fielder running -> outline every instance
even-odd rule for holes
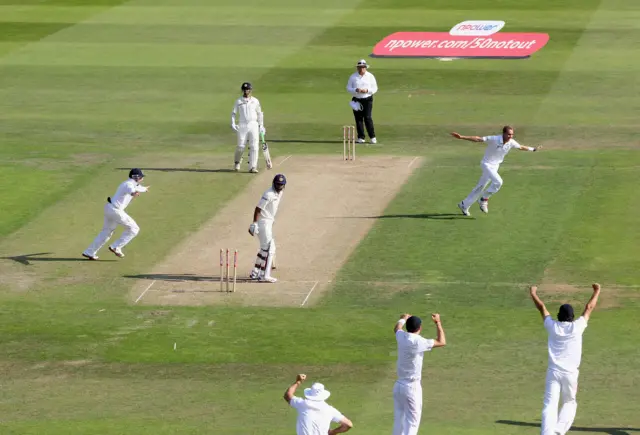
[[[339,411],[325,402],[330,395],[329,391],[325,389],[323,384],[319,383],[314,383],[311,387],[304,390],[305,399],[295,396],[296,389],[307,378],[303,373],[296,376],[296,381],[284,392],[284,400],[293,408],[297,410],[298,414],[296,428],[297,435],[335,435],[349,431],[353,426],[352,422]],[[338,423],[341,425],[330,430],[330,428],[332,422]]]
[[[574,321],[574,311],[571,305],[565,304],[560,307],[556,321],[552,319],[550,314],[541,300],[537,295],[537,286],[530,287],[530,295],[536,307],[543,317],[544,326],[548,333],[548,365],[542,415],[541,435],[565,435],[569,430],[575,418],[577,409],[577,403],[576,399],[578,387],[579,367],[581,362],[582,346],[582,336],[587,327],[590,316],[597,304],[600,292],[600,284],[592,284],[593,293],[585,308],[581,317]],[[558,414],[558,401],[562,403]]]
[[[430,351],[434,348],[446,346],[445,334],[442,327],[439,314],[432,314],[432,321],[436,324],[437,332],[437,339],[426,339],[420,336],[422,330],[420,317],[404,314],[395,324],[394,331],[396,336],[398,356],[397,361],[397,374],[398,378],[393,388],[394,406],[394,418],[393,435],[417,435],[421,419],[422,405],[422,395],[421,378],[424,352]],[[405,323],[407,331],[402,330]]]
[[[253,216],[253,221],[249,228],[249,234],[253,236],[257,235],[260,242],[260,249],[258,253],[254,267],[250,275],[250,279],[273,283],[277,282],[277,279],[271,276],[271,272],[276,252],[276,246],[272,231],[273,225],[283,193],[286,183],[286,177],[282,174],[278,174],[273,178],[272,187],[265,191],[254,211]]]
[[[243,96],[237,99],[234,105],[231,117],[231,126],[233,130],[237,132],[237,146],[234,158],[235,163],[234,170],[239,172],[246,143],[249,142],[248,162],[249,168],[249,172],[254,173],[258,172],[259,135],[265,135],[266,131],[263,124],[263,114],[259,100],[252,96],[252,85],[248,82],[244,82],[241,86]],[[236,124],[236,116],[238,116],[238,124]]]
[[[465,199],[457,205],[465,216],[470,216],[469,208],[477,199],[481,212],[488,213],[488,199],[501,188],[503,181],[498,172],[499,167],[510,150],[514,148],[524,151],[536,151],[542,148],[542,146],[534,147],[521,146],[514,138],[514,129],[509,126],[504,126],[501,135],[478,137],[480,136],[464,136],[454,132],[450,134],[455,138],[475,142],[486,142],[487,146],[484,157],[481,163],[482,175],[477,185]]]
[[[136,223],[125,211],[132,199],[138,196],[142,193],[147,192],[150,186],[143,186],[139,184],[145,176],[139,168],[133,168],[129,173],[129,179],[120,184],[114,196],[107,198],[107,202],[104,207],[104,223],[103,228],[93,242],[81,255],[90,260],[98,260],[97,251],[110,239],[118,225],[124,226],[125,230],[119,239],[109,247],[109,250],[117,256],[121,258],[125,256],[122,250],[139,232],[139,227]]]

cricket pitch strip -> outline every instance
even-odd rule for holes
[[[247,188],[225,206],[196,232],[173,249],[171,254],[146,274],[138,276],[130,294],[132,303],[150,305],[178,305],[199,306],[208,305],[277,306],[306,307],[314,304],[328,290],[335,275],[377,220],[365,217],[380,215],[415,169],[421,166],[423,158],[391,156],[362,157],[354,162],[346,162],[334,157],[297,155],[277,158],[271,171],[263,170],[249,184]],[[271,186],[272,179],[278,172],[287,176],[287,184],[274,225],[274,239],[276,243],[276,270],[271,274],[280,280],[276,283],[261,283],[248,280],[259,246],[258,240],[248,235],[248,227],[251,222],[253,211],[262,193]],[[239,250],[236,292],[221,291],[219,271],[220,249]]]

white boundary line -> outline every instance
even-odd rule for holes
[[[290,158],[292,157],[292,155],[288,155],[285,159],[278,163],[277,166],[280,166],[286,161]]]
[[[408,168],[410,168],[414,162],[418,159],[418,156],[414,157],[408,165]]]
[[[134,303],[138,303],[146,293],[153,285],[156,281],[157,280],[153,280],[149,286],[143,291],[135,301]]]
[[[319,281],[315,281],[315,282],[311,289],[308,293],[307,295],[301,304],[300,307],[303,307],[309,298],[316,287],[318,285]]]

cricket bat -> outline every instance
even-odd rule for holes
[[[261,145],[267,169],[272,169],[273,165],[271,159],[270,152],[268,146],[268,145],[265,139],[265,135],[262,133],[260,133],[260,137]]]

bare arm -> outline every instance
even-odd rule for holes
[[[546,308],[546,307],[540,298],[538,297],[537,292],[537,287],[535,286],[531,286],[530,289],[530,294],[533,301],[536,307],[541,314],[543,319],[543,320],[548,316],[550,316],[550,314]]]
[[[520,147],[518,149],[521,151],[529,151],[534,152],[539,150],[543,148],[542,146],[535,147],[531,147],[520,145]]]
[[[257,222],[259,218],[261,211],[262,210],[258,207],[256,207],[254,211],[253,220],[253,222]]]
[[[451,135],[452,136],[456,138],[473,142],[484,142],[482,138],[483,137],[475,136],[465,136],[455,132],[452,132]]]
[[[436,313],[437,314],[432,314],[432,319],[436,325],[437,331],[437,335],[433,346],[434,348],[439,347],[444,347],[446,344],[446,339],[444,331],[441,323],[440,316],[440,315]]]
[[[406,314],[401,315],[400,319],[397,321],[394,327],[394,335],[398,331],[402,329],[406,321],[412,315],[404,313]]]
[[[296,378],[296,381],[288,387],[288,388],[285,392],[283,397],[286,402],[289,403],[293,398],[297,389],[306,378],[306,374],[298,374]]]
[[[346,432],[353,428],[353,423],[348,418],[344,417],[343,418],[340,422],[340,426],[336,428],[328,430],[328,435],[334,435]]]
[[[600,292],[601,287],[600,284],[595,283],[592,285],[593,293],[591,297],[586,306],[582,316],[588,321],[592,312],[596,307]]]

